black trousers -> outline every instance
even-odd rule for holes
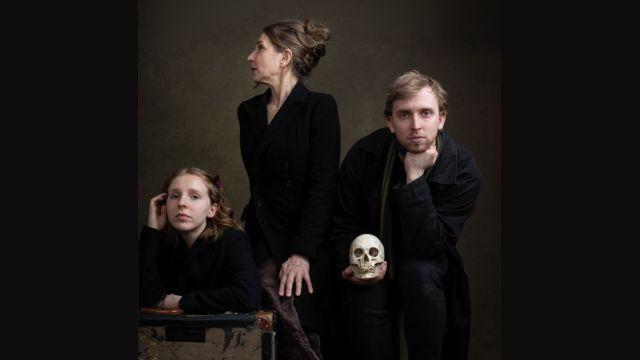
[[[443,339],[446,328],[446,307],[442,284],[442,279],[448,268],[448,257],[444,255],[432,260],[401,259],[396,265],[396,278],[391,281],[379,282],[373,285],[358,285],[342,280],[344,301],[343,316],[343,327],[346,331],[346,349],[351,352],[349,358],[359,358],[388,360],[399,359],[398,312],[401,307],[404,311],[404,329],[410,359],[434,360],[442,358]]]

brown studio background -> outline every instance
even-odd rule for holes
[[[241,161],[236,110],[240,102],[264,91],[264,86],[254,89],[246,59],[264,25],[283,19],[312,17],[326,23],[334,33],[324,56],[306,84],[312,90],[333,94],[338,104],[342,134],[342,158],[357,139],[384,125],[382,114],[386,88],[393,79],[403,72],[415,68],[439,80],[449,93],[450,111],[444,129],[473,153],[483,175],[483,186],[475,213],[465,226],[458,245],[470,279],[472,302],[472,335],[469,359],[501,359],[500,211],[501,189],[500,177],[501,171],[500,57],[498,1],[428,0],[404,0],[379,2],[347,0],[330,0],[317,2],[240,0],[227,1],[197,0],[185,1],[139,0],[139,25],[138,225],[146,224],[148,199],[159,192],[161,184],[171,171],[184,166],[198,166],[220,175],[237,218],[249,196],[248,181]]]

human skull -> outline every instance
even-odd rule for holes
[[[384,246],[376,236],[369,234],[362,234],[355,238],[350,245],[350,263],[354,273],[357,278],[363,279],[376,278],[379,274],[381,265],[384,260]]]

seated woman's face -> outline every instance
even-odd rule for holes
[[[268,83],[274,78],[281,74],[282,70],[280,63],[283,56],[283,52],[278,52],[276,48],[267,36],[263,32],[257,41],[255,49],[251,52],[247,58],[251,68],[253,79],[255,82]]]
[[[175,229],[181,233],[195,233],[199,234],[206,226],[206,218],[213,218],[217,209],[216,205],[211,203],[207,186],[199,176],[188,174],[178,176],[174,179],[169,187],[167,199],[166,203],[168,220]]]

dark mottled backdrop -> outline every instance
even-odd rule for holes
[[[138,140],[139,188],[138,222],[140,226],[146,222],[148,199],[159,192],[162,181],[174,169],[187,166],[197,166],[220,174],[233,207],[239,212],[249,197],[248,181],[241,161],[236,107],[241,101],[264,91],[263,87],[254,89],[246,59],[264,25],[283,19],[311,17],[328,24],[333,34],[324,57],[307,84],[311,90],[333,94],[338,104],[342,133],[342,158],[357,139],[384,125],[382,114],[385,90],[391,81],[403,72],[414,68],[439,80],[450,95],[450,110],[444,129],[473,152],[483,175],[483,187],[475,213],[465,226],[459,245],[470,278],[473,314],[470,359],[501,359],[500,209],[501,189],[501,149],[499,8],[496,0],[408,0],[384,1],[327,0],[314,2],[241,0],[227,1],[200,0],[182,1],[141,0],[139,14],[139,136]]]

